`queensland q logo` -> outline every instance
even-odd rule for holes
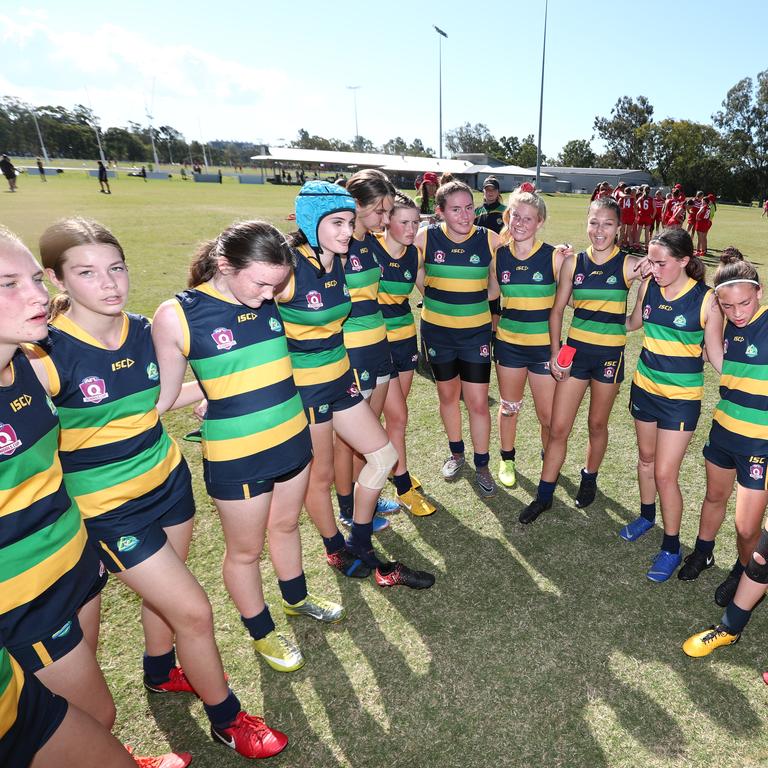
[[[752,464],[749,471],[750,477],[755,480],[762,480],[764,476],[764,470],[762,465],[758,464]]]
[[[501,282],[505,284],[509,283],[511,279],[511,272],[508,270],[504,270],[501,275]]]
[[[361,271],[363,268],[359,258],[355,255],[349,257],[350,264],[353,271]]]
[[[642,315],[645,320],[649,319],[652,309],[650,305],[645,305],[643,311],[643,315]]]
[[[237,344],[237,343],[231,330],[227,328],[219,327],[214,330],[210,335],[216,344],[216,348],[220,350],[228,350]]]
[[[10,456],[16,451],[16,449],[22,445],[22,441],[18,438],[13,427],[9,424],[0,424],[0,455]]]
[[[96,376],[90,376],[83,379],[79,385],[80,390],[83,395],[83,402],[98,404],[103,400],[109,397],[104,380]]]
[[[479,354],[483,357],[488,357],[489,355],[489,345],[485,344],[483,344],[480,348]]]
[[[321,294],[317,291],[313,290],[306,294],[306,299],[308,307],[313,310],[318,310],[323,307],[323,303]]]
[[[578,285],[577,286],[582,284],[585,278],[584,274],[580,273],[579,273],[574,276],[574,285]]]
[[[445,260],[445,254],[443,251],[439,250],[434,253],[434,259],[435,263],[443,263]]]

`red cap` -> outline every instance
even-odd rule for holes
[[[706,197],[706,200],[710,202],[715,202],[716,198],[716,197],[713,193],[709,193]]]
[[[676,183],[673,188],[674,189],[682,190],[682,186],[680,183]]]
[[[424,172],[422,183],[426,183],[438,185],[438,178],[436,173],[432,172]]]
[[[536,189],[534,184],[526,181],[521,184],[518,191],[529,193],[535,193]]]

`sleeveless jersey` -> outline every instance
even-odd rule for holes
[[[306,462],[311,455],[311,442],[302,403],[295,384],[284,330],[274,301],[264,301],[258,309],[249,308],[220,294],[208,283],[177,294],[177,309],[184,333],[184,354],[208,401],[208,409],[201,427],[204,475],[207,482],[215,484],[246,484],[283,475]]]
[[[585,251],[577,254],[574,264],[572,279],[573,290],[572,297],[574,312],[568,335],[568,344],[587,353],[597,355],[609,354],[624,347],[626,338],[626,309],[629,286],[624,274],[625,266],[628,255],[615,246],[609,261],[598,265],[591,259],[592,247]]]
[[[416,329],[413,315],[409,301],[409,297],[413,290],[419,266],[419,252],[415,245],[405,246],[397,257],[391,256],[385,248],[383,238],[376,237],[374,247],[374,252],[381,267],[382,275],[379,285],[378,302],[385,322],[387,337],[390,342],[402,341],[416,336]]]
[[[347,349],[351,363],[358,370],[363,381],[367,381],[367,374],[388,370],[390,363],[390,355],[385,324],[377,299],[382,271],[374,252],[375,236],[368,232],[362,240],[352,239],[344,266],[345,278],[352,303],[351,311],[343,325],[344,344]]]
[[[449,333],[454,342],[491,329],[491,316],[488,304],[488,286],[489,272],[493,265],[494,255],[488,230],[474,226],[466,238],[455,242],[446,235],[445,225],[437,224],[427,228],[424,258],[425,272],[425,287],[422,323],[440,328]]]
[[[46,394],[24,354],[19,351],[12,360],[13,383],[0,389],[0,631],[9,647],[34,643],[59,631],[68,632],[68,621],[86,598],[97,576],[99,564],[95,549],[89,545],[86,531],[78,507],[70,498],[64,486],[62,469],[58,453],[59,423],[55,407]]]
[[[654,215],[655,207],[652,197],[643,197],[638,200],[637,203],[638,214],[641,219],[646,220],[652,219]]]
[[[36,349],[47,369],[53,401],[57,406],[61,423],[60,452],[67,490],[80,508],[90,535],[98,539],[128,534],[144,528],[160,517],[192,490],[189,470],[176,443],[165,432],[156,409],[160,389],[159,372],[148,319],[139,315],[124,314],[120,347],[109,350],[65,316],[58,315],[52,323],[47,344]]]
[[[540,352],[547,361],[550,356],[550,339],[548,321],[551,309],[554,303],[557,286],[555,274],[554,246],[536,241],[528,258],[521,260],[514,255],[514,244],[498,248],[496,256],[496,272],[501,294],[501,315],[497,328],[497,339],[506,343],[525,347],[532,352]]]
[[[346,389],[345,376],[351,367],[344,343],[342,324],[352,308],[340,258],[335,256],[330,272],[325,273],[317,256],[308,245],[303,245],[296,250],[297,263],[286,289],[284,298],[279,299],[278,310],[283,321],[295,379],[304,407],[313,407],[332,402],[343,395]]]
[[[739,328],[727,321],[724,332],[724,355],[720,385],[720,400],[715,410],[710,439],[739,455],[762,456],[768,454],[768,307],[761,307],[747,326]]]
[[[646,392],[666,399],[695,401],[702,399],[704,382],[702,347],[704,339],[705,298],[711,294],[711,289],[703,283],[690,279],[680,295],[673,299],[666,299],[662,290],[652,278],[648,284],[643,301],[643,317],[644,341],[634,376],[633,383]]]

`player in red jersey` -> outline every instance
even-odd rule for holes
[[[697,191],[695,197],[688,201],[687,210],[688,214],[687,231],[693,237],[698,213],[703,203],[704,193],[703,191]]]
[[[650,188],[647,184],[641,187],[641,193],[637,201],[637,217],[638,233],[637,237],[638,243],[638,247],[640,247],[640,229],[644,234],[644,248],[647,252],[654,222],[655,210],[654,198],[650,196]]]
[[[655,193],[653,200],[654,204],[654,221],[651,234],[662,229],[662,213],[665,201],[664,195],[661,189],[659,187]]]
[[[635,191],[633,187],[626,187],[618,200],[621,211],[621,227],[619,239],[620,246],[623,248],[629,248],[636,242],[636,222],[635,199]]]
[[[707,254],[707,246],[708,232],[712,225],[711,213],[712,214],[711,202],[709,197],[703,200],[697,211],[695,223],[695,231],[697,235],[697,246],[696,255],[703,256]]]

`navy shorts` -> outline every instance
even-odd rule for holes
[[[400,373],[415,370],[418,364],[418,347],[416,335],[409,338],[396,341],[390,343],[390,349],[392,360],[391,376],[396,376]]]
[[[675,400],[658,396],[647,392],[634,383],[631,387],[629,410],[633,418],[644,422],[655,423],[659,429],[690,432],[695,431],[701,411],[701,400]]]
[[[185,495],[163,515],[144,528],[128,533],[98,539],[103,563],[110,572],[117,573],[131,568],[146,560],[160,550],[168,540],[164,529],[186,522],[195,515],[194,496],[190,493]]]
[[[490,372],[492,332],[490,324],[474,329],[452,329],[435,326],[422,320],[421,327],[422,341],[426,349],[430,364],[434,366],[459,361],[472,364],[488,365]]]
[[[703,449],[703,453],[705,460],[721,468],[729,470],[735,469],[737,482],[742,487],[761,491],[768,490],[768,455],[751,456],[736,454],[720,445],[715,445],[708,439]]]
[[[494,360],[499,366],[510,368],[527,368],[529,372],[542,375],[550,375],[550,363],[549,356],[543,356],[538,347],[527,347],[508,343],[497,338],[494,345]]]
[[[594,380],[601,383],[612,384],[622,383],[624,379],[624,350],[622,347],[609,356],[605,354],[593,355],[577,349],[570,372],[571,377],[582,380]]]
[[[30,672],[24,672],[24,683],[18,702],[15,720],[0,740],[0,764],[5,768],[28,768],[38,751],[45,745],[60,726],[66,715],[68,708],[67,700],[49,690]]]
[[[273,491],[275,484],[287,481],[301,473],[312,460],[311,452],[298,466],[274,478],[238,484],[218,485],[222,495],[213,496],[214,499],[225,501],[237,501],[250,499]]]
[[[83,633],[76,612],[50,635],[32,643],[20,645],[7,644],[7,648],[18,662],[20,666],[28,672],[33,673],[48,666],[69,653],[83,640]]]
[[[379,383],[383,383],[389,380],[391,372],[391,358],[389,344],[386,339],[382,342],[366,347],[352,348],[347,350],[351,367],[353,371],[357,385],[361,392],[366,393],[373,390]]]
[[[331,420],[335,412],[340,412],[352,407],[363,400],[362,394],[353,369],[351,367],[338,381],[337,393],[330,401],[314,403],[310,405],[304,404],[304,409],[309,425],[323,423]]]

